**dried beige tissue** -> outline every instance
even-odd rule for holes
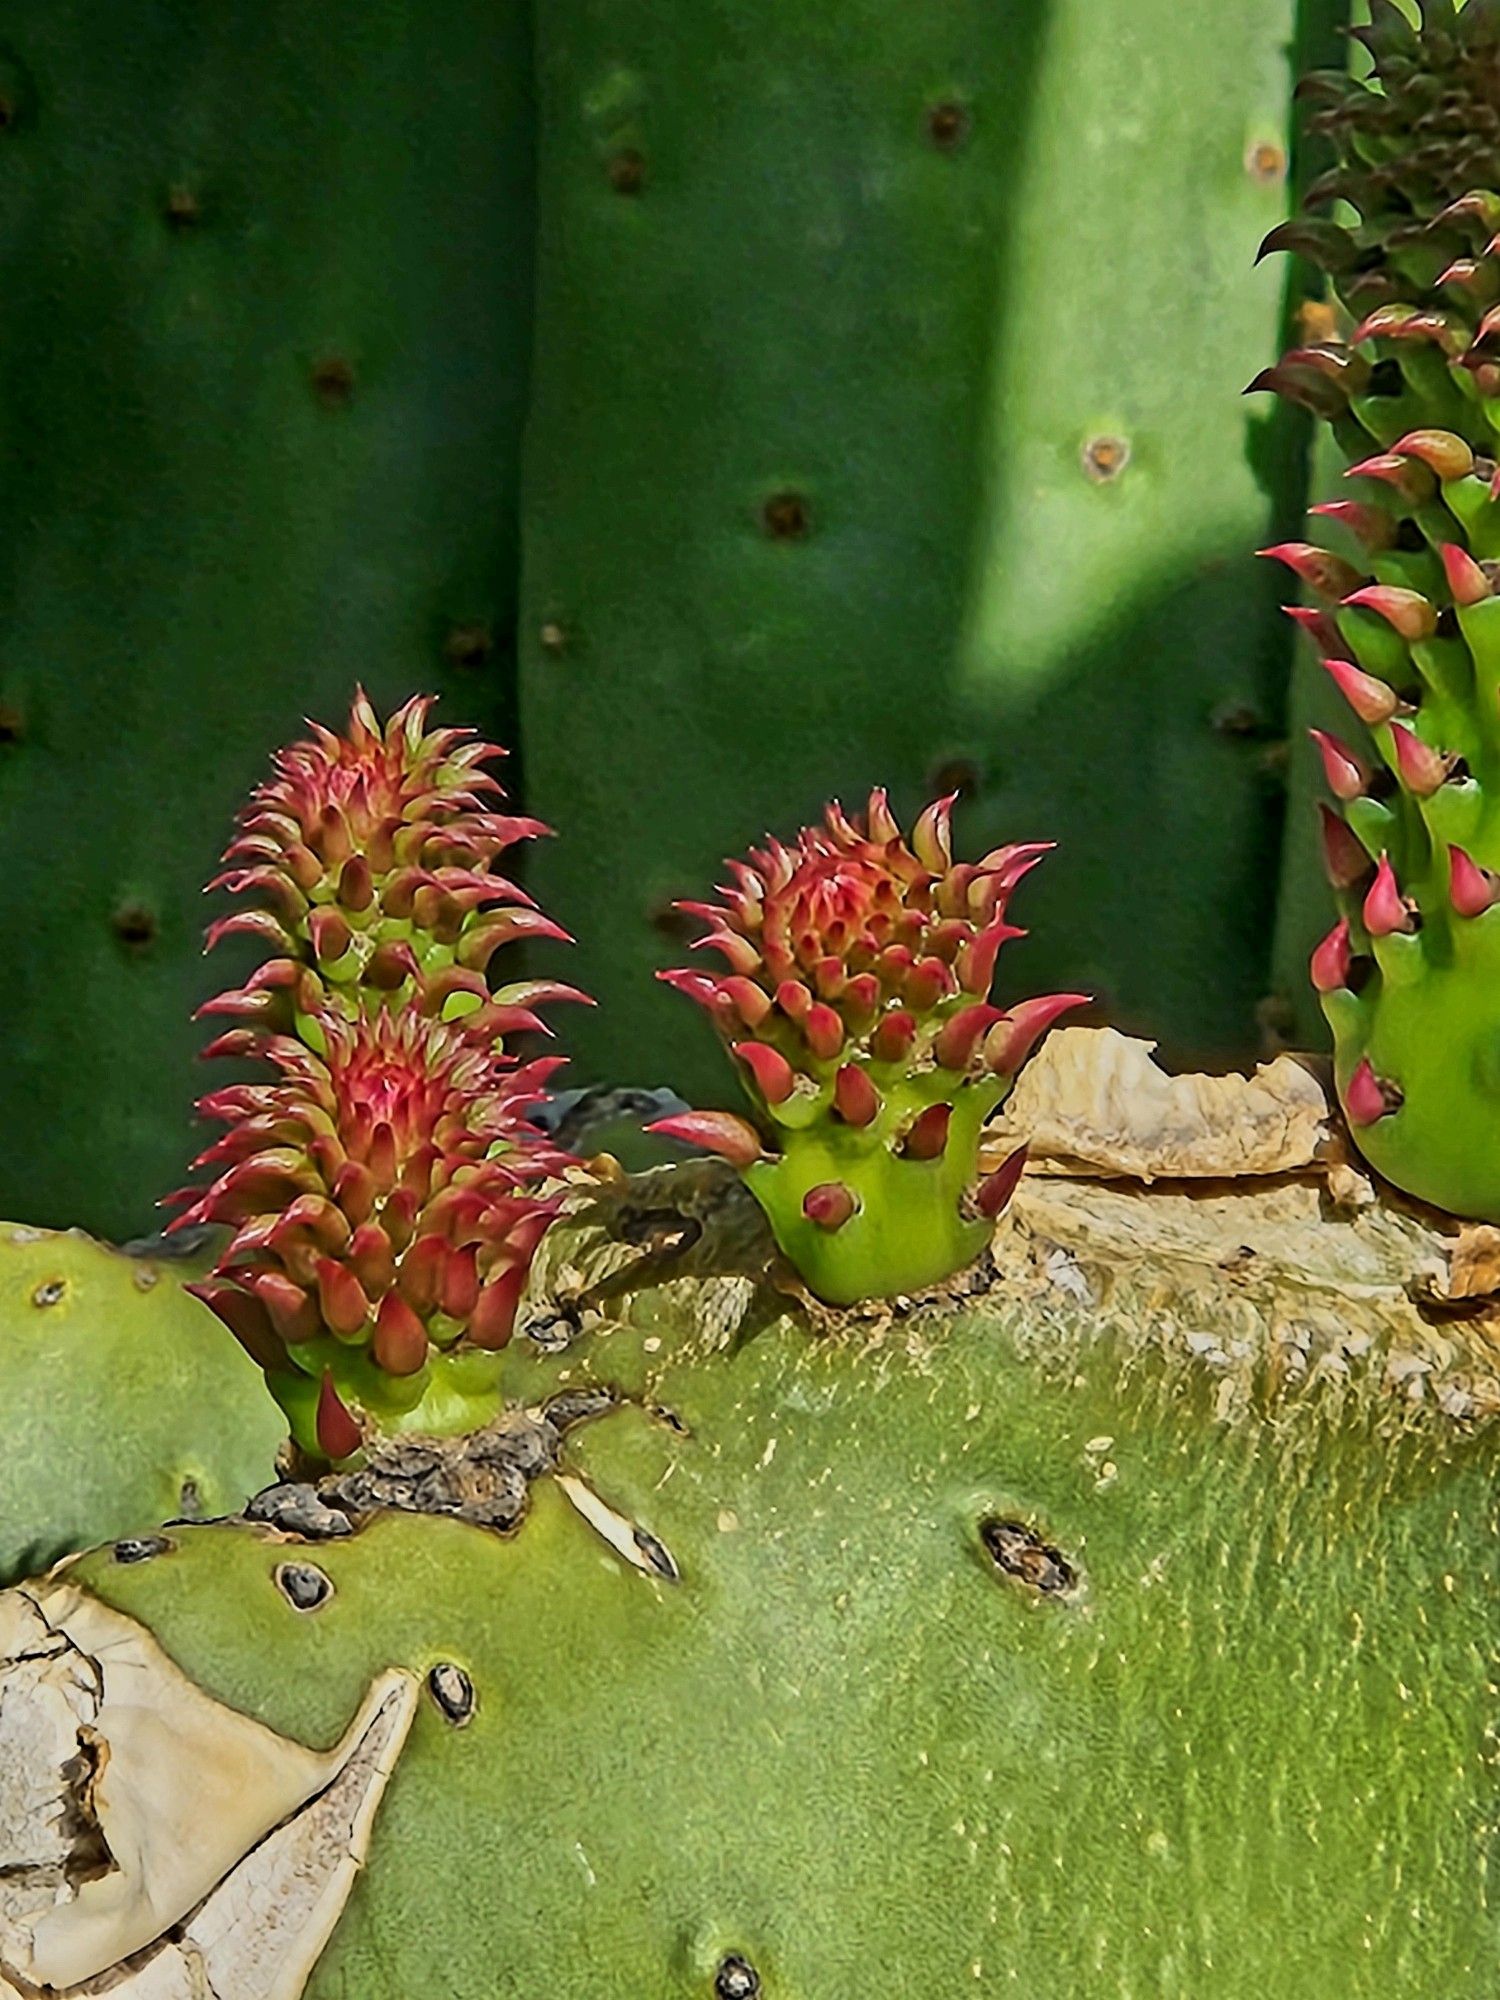
[[[368,1847],[376,1810],[403,1745],[418,1694],[414,1677],[394,1670],[376,1679],[343,1739],[326,1753],[310,1749],[212,1699],[187,1679],[143,1628],[60,1578],[0,1594],[0,2000],[29,2000],[33,1992],[130,2000],[295,2000],[335,1926]]]

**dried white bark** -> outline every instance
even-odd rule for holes
[[[55,1576],[0,1596],[0,2000],[25,2000],[33,1991],[137,2000],[296,2000],[337,1921],[367,1851],[376,1810],[405,1739],[417,1697],[415,1677],[395,1670],[377,1679],[344,1739],[331,1752],[316,1752],[211,1699],[187,1679],[144,1629]]]

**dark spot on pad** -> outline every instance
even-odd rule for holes
[[[295,1562],[283,1562],[274,1571],[274,1581],[294,1609],[300,1612],[311,1612],[321,1607],[333,1594],[333,1586],[327,1575],[314,1565]]]
[[[118,940],[131,950],[143,950],[155,941],[159,933],[159,923],[155,912],[144,904],[132,901],[121,905],[112,913],[111,926]]]
[[[444,648],[445,657],[450,665],[460,668],[477,669],[486,665],[494,652],[494,637],[492,629],[486,624],[477,622],[454,627],[449,633]]]
[[[32,1292],[32,1304],[39,1308],[47,1308],[60,1303],[67,1294],[68,1287],[66,1279],[57,1278],[40,1283]]]
[[[171,1539],[163,1535],[140,1536],[115,1541],[112,1551],[113,1560],[119,1565],[130,1566],[145,1562],[172,1551],[175,1546]]]
[[[789,490],[775,493],[767,499],[762,508],[762,523],[765,533],[773,540],[789,541],[805,539],[810,531],[811,522],[809,505],[803,494]]]
[[[646,161],[637,149],[626,148],[613,155],[608,162],[606,170],[610,185],[619,194],[633,196],[643,192],[646,180]]]
[[[714,1992],[715,2000],[756,2000],[761,1992],[761,1982],[755,1968],[742,1956],[735,1954],[725,1958],[718,1967],[715,1977]]]
[[[164,217],[171,228],[185,231],[200,223],[202,212],[198,199],[188,187],[177,185],[169,190],[164,205]]]
[[[336,355],[323,358],[315,364],[311,374],[311,384],[320,401],[327,407],[340,407],[349,403],[353,396],[355,380],[353,367],[346,358]]]
[[[1102,435],[1089,440],[1083,448],[1082,461],[1085,472],[1091,481],[1098,484],[1111,483],[1123,473],[1129,463],[1131,454],[1129,441],[1116,436]]]
[[[438,1662],[427,1674],[427,1687],[433,1701],[448,1722],[457,1727],[465,1726],[472,1717],[476,1703],[475,1689],[469,1675],[452,1662]]]
[[[181,1481],[178,1498],[179,1517],[190,1522],[202,1517],[202,1497],[198,1481],[193,1475],[187,1475]]]
[[[1042,1595],[1062,1595],[1072,1590],[1077,1582],[1077,1574],[1073,1566],[1057,1548],[1043,1541],[1033,1529],[1014,1519],[990,1517],[980,1523],[979,1534],[986,1552],[1001,1572]]]
[[[927,113],[927,129],[930,140],[939,150],[950,151],[956,149],[967,136],[970,124],[969,113],[964,105],[951,101],[943,101],[932,106]]]

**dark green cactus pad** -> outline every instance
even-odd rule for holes
[[[1209,10],[1150,0],[1111,12],[960,0],[904,11],[862,0],[811,20],[801,4],[762,9],[753,37],[731,0],[639,8],[608,0],[559,0],[537,16],[540,214],[536,370],[529,437],[521,674],[532,806],[569,834],[536,859],[543,899],[583,942],[578,976],[604,1003],[575,1029],[582,1077],[675,1082],[694,1102],[727,1101],[724,1076],[685,1043],[649,973],[676,956],[669,906],[761,830],[805,823],[832,792],[851,803],[887,782],[900,815],[958,784],[960,852],[1026,836],[1061,842],[1049,894],[1068,917],[1017,950],[1006,993],[1077,987],[1181,1053],[1245,1052],[1263,993],[1280,807],[1273,768],[1286,657],[1271,580],[1254,575],[1245,539],[1301,510],[1303,433],[1236,400],[1277,339],[1283,274],[1246,274],[1256,241],[1284,207],[1290,49],[1340,10],[1273,0]],[[1149,799],[1150,835],[1120,844]]]
[[[317,7],[161,0],[130,6],[21,0],[6,10],[0,59],[0,412],[7,464],[0,509],[0,944],[7,971],[0,1111],[8,1137],[0,1209],[124,1237],[150,1228],[153,1199],[178,1183],[191,1148],[192,1008],[219,979],[199,962],[204,882],[270,746],[295,735],[305,714],[341,714],[361,678],[383,707],[421,687],[446,691],[464,719],[513,739],[508,697],[515,565],[515,468],[529,317],[531,132],[523,8],[471,0],[418,14],[403,0]]]
[[[286,1427],[266,1397],[258,1371],[207,1309],[182,1291],[183,1272],[172,1261],[123,1255],[76,1233],[59,1234],[0,1223],[0,1579],[6,1581],[105,1537],[144,1534],[175,1515],[204,1519],[236,1509],[268,1480]]]
[[[333,1587],[309,1610],[277,1582],[287,1540],[247,1526],[194,1529],[152,1563],[87,1558],[72,1579],[148,1625],[170,1656],[216,1697],[310,1744],[336,1741],[377,1673],[398,1663],[429,1686],[377,1821],[369,1863],[307,1988],[308,2000],[401,2000],[436,1983],[455,2000],[547,1993],[554,2000],[723,2000],[748,1966],[766,2000],[884,1993],[961,2000],[976,1992],[1230,2000],[1481,2000],[1500,1951],[1484,1888],[1492,1844],[1494,1438],[1454,1419],[1495,1389],[1387,1338],[1423,1338],[1402,1286],[1404,1222],[1319,1223],[1312,1195],[1235,1201],[1219,1227],[1249,1235],[1239,1274],[1191,1275],[1193,1223],[1171,1222],[1177,1197],[1098,1196],[1111,1216],[1138,1221],[1124,1264],[1048,1243],[1011,1251],[1004,1303],[813,1333],[729,1279],[646,1285],[618,1322],[549,1359],[520,1339],[513,1387],[527,1401],[607,1384],[619,1407],[565,1432],[564,1479],[613,1509],[613,1544],[546,1478],[510,1541],[457,1522],[387,1515],[350,1537],[297,1550]],[[1172,1269],[1139,1256],[1160,1212],[1177,1254]],[[596,1271],[599,1251],[566,1239],[553,1272]],[[1356,1272],[1363,1303],[1336,1308]]]

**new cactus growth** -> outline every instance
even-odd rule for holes
[[[208,1053],[260,1059],[276,1072],[273,1082],[231,1085],[201,1099],[199,1111],[230,1129],[199,1157],[210,1184],[184,1193],[177,1224],[226,1223],[233,1233],[201,1294],[261,1364],[303,1450],[325,1460],[349,1459],[375,1431],[467,1431],[499,1409],[496,1352],[507,1342],[530,1258],[558,1203],[539,1186],[571,1164],[526,1118],[562,1059],[519,1060],[502,1049],[502,1035],[543,1028],[535,1003],[583,996],[555,982],[524,982],[491,995],[484,971],[497,947],[519,936],[566,937],[492,866],[507,844],[546,829],[491,810],[498,787],[482,767],[501,753],[458,729],[426,730],[430,701],[413,699],[382,728],[361,692],[344,738],[324,729],[277,756],[274,779],[258,789],[226,858],[237,864],[213,885],[251,896],[257,906],[216,921],[208,940],[247,933],[275,952],[242,986],[203,1008],[241,1023],[214,1040]]]
[[[412,698],[382,728],[366,695],[357,693],[345,737],[323,728],[276,755],[273,777],[257,788],[223,859],[230,866],[210,884],[250,903],[209,926],[207,947],[233,934],[250,936],[273,952],[243,989],[221,995],[201,1011],[283,1026],[333,1005],[345,1013],[409,1003],[445,1018],[468,1016],[473,1029],[499,1035],[543,1027],[533,1010],[542,1000],[585,997],[557,983],[521,982],[492,995],[484,971],[497,948],[522,937],[569,940],[494,863],[510,845],[548,832],[540,821],[494,810],[503,795],[485,766],[504,754],[463,728],[427,729],[432,698]]]
[[[1025,1157],[1015,1153],[982,1180],[977,1172],[981,1131],[1033,1046],[1051,1022],[1086,996],[1053,994],[1004,1010],[989,1000],[997,959],[1004,942],[1024,934],[1006,918],[1011,892],[1048,850],[1045,842],[1000,847],[976,863],[954,863],[950,797],[928,806],[907,841],[878,788],[859,821],[830,804],[823,825],[803,830],[790,847],[775,839],[731,867],[722,902],[680,905],[709,926],[697,944],[723,958],[724,971],[676,970],[659,975],[705,1009],[735,1059],[756,1123],[724,1112],[695,1112],[658,1122],[652,1129],[720,1153],[739,1168],[770,1222],[777,1241],[815,1293],[834,1304],[917,1291],[946,1279],[977,1256],[1017,1182]]]
[[[1419,27],[1387,0],[1374,0],[1372,25],[1356,31],[1374,61],[1369,80],[1322,74],[1308,80],[1312,128],[1334,142],[1339,163],[1310,190],[1310,204],[1348,203],[1351,220],[1309,214],[1274,230],[1265,247],[1295,250],[1322,267],[1350,318],[1344,339],[1294,350],[1256,383],[1304,404],[1331,424],[1360,497],[1313,509],[1348,533],[1347,554],[1291,542],[1266,551],[1289,566],[1320,602],[1300,616],[1372,751],[1314,731],[1336,813],[1324,812],[1323,852],[1341,917],[1313,954],[1310,973],[1335,1037],[1337,1086],[1360,1148],[1399,1187],[1464,1216],[1500,1220],[1500,679],[1500,175],[1500,5],[1427,0]]]

